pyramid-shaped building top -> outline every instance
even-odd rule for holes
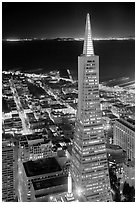
[[[91,15],[87,14],[86,22],[85,33],[84,43],[83,52],[84,55],[89,56],[94,55],[94,50],[92,38],[91,27],[90,20],[90,16]]]

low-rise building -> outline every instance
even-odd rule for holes
[[[20,138],[19,147],[19,154],[21,158],[22,161],[37,160],[37,159],[53,157],[57,155],[57,152],[54,152],[52,146],[53,148],[53,145],[50,140],[49,140],[46,138],[39,135],[34,134],[32,135],[27,135]]]
[[[128,182],[130,186],[134,186],[135,188],[135,162],[133,161],[129,161],[123,165],[123,169],[124,171],[123,176],[122,180],[123,178],[123,184],[126,180],[127,184]]]
[[[30,161],[23,163],[23,168],[21,176],[22,176],[21,180],[22,184],[22,193],[21,191],[22,197],[22,202],[26,202],[28,201],[33,202],[37,202],[48,201],[49,195],[53,194],[58,192],[58,193],[67,191],[67,176],[66,172],[64,172],[59,164],[55,158],[45,158],[47,159],[42,159],[34,161]]]

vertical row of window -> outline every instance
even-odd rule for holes
[[[131,131],[121,125],[117,124],[115,124],[114,129],[114,140],[115,144],[116,144],[122,147],[122,149],[125,149],[128,157],[129,159],[133,160],[135,156],[134,154],[135,152],[135,139],[136,138],[132,137]]]

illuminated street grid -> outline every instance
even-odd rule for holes
[[[39,133],[39,134],[46,130],[45,137],[50,140],[49,148],[53,148],[50,152],[51,156],[61,154],[63,154],[59,152],[64,151],[64,155],[69,162],[70,158],[70,150],[72,145],[76,113],[78,98],[77,100],[78,92],[77,81],[74,81],[71,76],[70,79],[60,78],[60,75],[58,71],[53,71],[46,74],[30,74],[18,72],[9,72],[3,71],[3,98],[8,105],[10,111],[3,113],[3,134],[12,134],[15,139],[19,140],[21,136],[33,135]],[[103,83],[100,86],[101,107],[103,115],[103,125],[107,144],[113,144],[113,129],[114,121],[122,116],[127,120],[127,118],[134,121],[135,117],[134,106],[135,108],[135,90],[134,83],[124,86],[109,87]],[[23,166],[21,161],[29,160],[29,156],[22,157],[20,152],[18,160],[18,184],[17,188],[18,196],[18,200],[22,201],[23,197],[22,182],[23,182],[22,171]],[[124,172],[127,172],[127,169],[122,171],[118,165],[115,170],[118,177],[121,177],[121,189],[125,180],[128,180],[133,186],[134,180],[134,166],[133,168],[133,173],[127,173],[124,178]],[[33,95],[28,88],[28,82],[35,86],[40,87],[44,92],[38,96]],[[13,120],[17,113],[17,117],[21,119],[21,124],[23,125],[10,126],[10,124]],[[30,158],[38,159],[43,158],[43,152],[36,154],[31,154]],[[112,154],[108,154],[108,158],[110,159],[112,165],[118,157],[113,158]],[[10,107],[12,99],[15,103],[16,108]],[[41,123],[41,119],[46,121],[46,125],[42,126]],[[112,189],[113,195],[116,192]],[[122,150],[118,150],[122,154]],[[21,146],[23,143],[20,143],[20,148]],[[42,197],[47,200],[48,198]],[[57,84],[59,85],[57,89]]]

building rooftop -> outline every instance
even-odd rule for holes
[[[43,141],[36,143],[30,144],[37,147],[39,145],[45,145],[49,143],[50,144],[51,144],[49,139],[44,139]]]
[[[30,161],[23,163],[24,167],[27,177],[36,176],[44,174],[47,174],[57,172],[62,170],[56,159],[54,157],[52,158],[47,158],[34,161]]]
[[[63,176],[56,177],[48,179],[36,181],[33,180],[32,182],[35,190],[38,190],[48,188],[55,186],[57,186],[67,184],[67,179],[68,181],[67,175],[63,175]]]
[[[33,140],[42,139],[43,138],[42,135],[30,134],[32,135],[26,135],[27,139],[29,140]]]
[[[106,143],[106,148],[114,150],[122,150],[122,149],[119,145],[107,144]]]
[[[111,162],[118,163],[116,164],[120,163],[124,163],[126,160],[127,156],[125,151],[123,151],[123,149],[121,147],[117,145],[107,144],[106,147],[108,158],[109,161]]]
[[[127,121],[128,122],[132,124],[133,125],[135,125],[135,120],[134,120],[130,118],[128,118]]]
[[[9,140],[13,139],[13,135],[11,134],[4,134],[3,132],[2,137],[2,141]]]
[[[61,129],[67,131],[71,131],[72,129],[73,128],[69,125],[71,124],[67,124],[61,123],[60,126]]]
[[[125,126],[133,131],[135,131],[135,122],[134,125],[130,122],[128,121],[130,120],[118,119],[117,120],[117,121]],[[132,122],[133,122],[133,121],[132,120]]]
[[[64,105],[57,104],[54,104],[50,105],[51,108],[56,109],[63,109],[68,108]]]
[[[117,117],[115,115],[111,114],[110,114],[107,116],[111,119],[117,119]]]
[[[106,109],[102,111],[105,113],[112,113],[111,110]]]
[[[126,107],[122,104],[116,104],[112,105],[118,108],[122,108]]]
[[[117,99],[114,99],[114,96],[112,99],[107,102],[115,103],[119,103],[121,101]]]

